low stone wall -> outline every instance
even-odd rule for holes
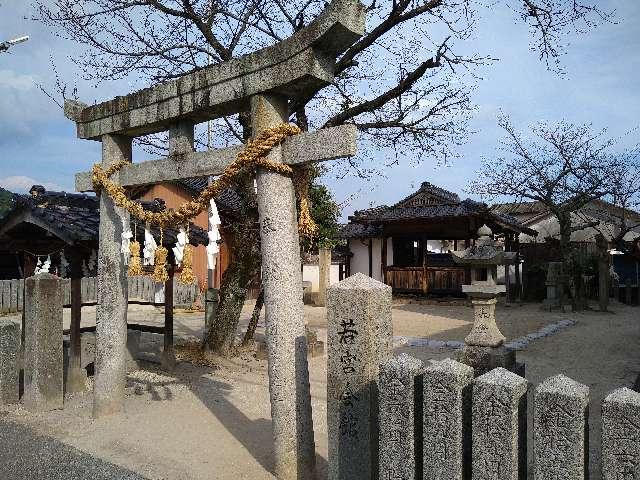
[[[564,479],[583,480],[588,477],[588,434],[589,388],[563,375],[552,376],[536,387],[534,393],[534,445],[527,445],[527,391],[532,387],[527,380],[499,367],[473,381],[473,369],[449,359],[424,367],[419,360],[404,354],[381,365],[379,384],[380,421],[379,478],[387,480],[398,479],[462,480],[467,478],[480,479],[527,479],[527,452],[533,452],[534,479]],[[602,471],[604,480],[640,480],[640,394],[627,388],[620,388],[610,393],[598,408],[602,408]]]
[[[590,405],[589,388],[563,375],[551,377],[535,387],[525,379],[503,368],[497,368],[475,378],[471,367],[450,359],[424,365],[421,361],[405,354],[390,359],[391,292],[386,286],[372,279],[357,275],[329,288],[327,347],[328,351],[327,382],[329,449],[329,480],[376,479],[385,480],[525,480],[530,476],[537,480],[584,480],[589,474],[589,408],[602,408],[602,471],[604,480],[640,480],[640,393],[624,387],[611,392],[600,405]],[[527,435],[527,397],[533,397],[533,435]],[[531,436],[534,445],[526,445]]]

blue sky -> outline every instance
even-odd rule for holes
[[[629,0],[598,1],[603,8],[617,9],[617,24],[605,24],[589,34],[570,36],[571,44],[561,61],[566,74],[561,76],[547,70],[530,49],[528,33],[521,24],[515,24],[511,12],[506,8],[481,16],[471,45],[479,53],[496,57],[500,60],[478,71],[482,78],[471,96],[477,108],[470,126],[473,132],[458,152],[460,156],[444,167],[427,161],[417,165],[408,158],[402,158],[399,165],[386,169],[382,175],[365,182],[352,176],[337,180],[330,172],[324,180],[334,193],[337,202],[345,202],[343,216],[351,214],[353,210],[379,204],[392,203],[407,195],[424,180],[458,192],[462,197],[475,195],[462,191],[474,176],[482,158],[494,156],[502,134],[497,125],[497,116],[502,110],[520,130],[537,121],[555,121],[563,119],[577,123],[592,123],[597,128],[607,127],[609,136],[618,137],[640,125],[640,2]],[[28,33],[32,40],[14,48],[12,54],[0,54],[0,185],[15,191],[23,190],[36,182],[53,189],[73,190],[73,173],[89,168],[100,156],[100,143],[76,139],[74,126],[37,87],[37,82],[52,90],[55,80],[48,58],[53,54],[61,76],[72,83],[79,75],[68,58],[76,53],[77,46],[55,36],[38,24],[22,18],[31,14],[28,0],[0,0],[0,38],[4,39]],[[138,87],[134,81],[122,81],[94,88],[78,79],[79,98],[89,102],[106,99]],[[636,131],[622,139],[620,148],[640,143],[640,134]],[[381,151],[371,162],[383,165],[385,153]]]

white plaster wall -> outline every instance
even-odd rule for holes
[[[312,291],[316,292],[319,291],[319,269],[318,265],[304,265],[302,273],[303,281],[310,281],[312,284]]]
[[[332,263],[330,270],[330,285],[332,285],[339,282],[339,265],[333,265]]]
[[[571,241],[585,242],[595,242],[595,236],[600,232],[604,234],[606,238],[612,238],[616,232],[616,227],[613,223],[605,222],[587,213],[578,214],[572,214],[572,225],[579,225],[594,221],[599,221],[599,226],[596,228],[591,227],[573,232],[571,236]],[[530,228],[539,232],[537,239],[524,234],[520,234],[519,239],[521,243],[536,242],[544,242],[545,237],[550,237],[559,239],[560,233],[559,224],[555,216],[550,216],[528,226]],[[640,236],[640,228],[636,228],[625,235],[625,240],[630,241]]]
[[[351,258],[351,274],[360,273],[369,276],[368,243],[370,239],[349,239],[349,245],[350,251],[354,254]],[[374,238],[372,241],[372,278],[382,282],[383,277],[382,272],[382,238]],[[393,244],[390,237],[387,241],[387,265],[393,265]]]
[[[358,272],[368,276],[368,240],[350,239],[349,242],[350,251],[354,254],[351,258],[351,265],[350,273],[352,275]]]
[[[312,292],[319,292],[319,265],[304,265],[302,273],[303,281],[310,281],[312,284]],[[330,270],[330,285],[338,283],[339,279],[339,265],[333,265],[332,263]]]

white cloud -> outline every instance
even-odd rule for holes
[[[19,74],[12,70],[0,70],[0,87],[6,87],[14,89],[26,91],[35,88],[36,78],[32,75]]]
[[[57,184],[49,182],[42,182],[27,176],[7,176],[9,177],[0,178],[0,187],[1,187],[12,192],[20,193],[27,192],[34,185],[41,185],[45,187],[45,189],[55,191],[60,191],[64,189]]]

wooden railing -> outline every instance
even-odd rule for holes
[[[389,266],[384,269],[384,281],[393,288],[394,292],[402,293],[441,294],[457,294],[462,292],[461,286],[465,281],[465,271],[463,268],[449,267],[405,267]]]

